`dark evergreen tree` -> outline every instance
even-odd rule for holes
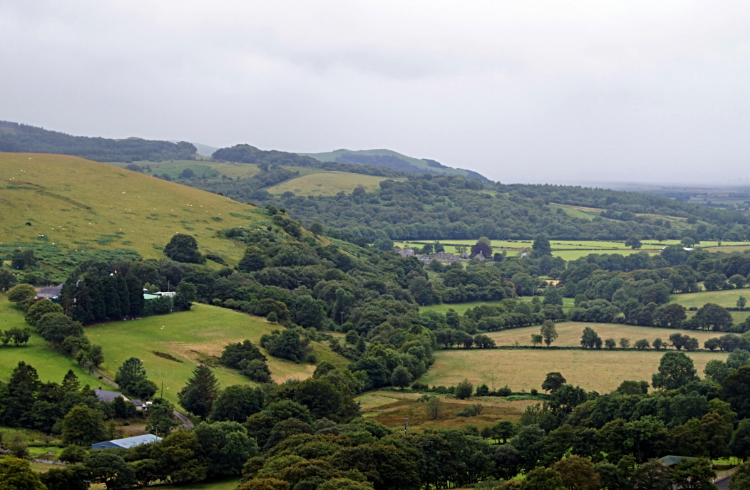
[[[188,381],[184,388],[180,391],[178,395],[181,405],[189,411],[205,419],[211,412],[214,403],[218,397],[219,393],[219,384],[215,376],[209,368],[203,365],[199,365],[193,372],[193,376]]]
[[[122,313],[120,300],[120,296],[115,278],[110,276],[111,277],[106,277],[102,280],[103,294],[105,304],[106,318],[109,320],[119,320],[123,317]]]
[[[115,277],[115,282],[117,289],[120,302],[121,317],[129,315],[131,307],[130,306],[130,292],[126,281],[124,276],[118,273]]]
[[[130,317],[138,317],[141,313],[145,304],[145,300],[143,294],[143,284],[135,274],[131,273],[126,277],[126,281],[129,294],[130,312]]]

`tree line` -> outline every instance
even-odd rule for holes
[[[37,127],[0,120],[0,151],[8,152],[50,153],[77,156],[91,160],[105,162],[161,161],[166,160],[194,160],[197,150],[193,144],[185,142],[174,143],[165,141],[156,141],[137,138],[116,139],[74,136]]]

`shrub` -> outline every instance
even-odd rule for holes
[[[461,382],[456,386],[455,393],[456,398],[461,399],[466,399],[470,398],[473,392],[473,388],[472,384],[466,379]]]
[[[464,417],[472,417],[480,415],[482,411],[483,407],[481,404],[475,404],[467,406],[467,407],[457,412],[457,416]]]

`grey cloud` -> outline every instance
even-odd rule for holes
[[[750,68],[750,10],[744,2],[710,3],[689,1],[641,2],[351,1],[200,2],[166,1],[6,2],[0,5],[0,91],[0,117],[77,134],[193,140],[215,146],[247,142],[260,147],[297,151],[323,151],[339,148],[386,148],[471,169],[502,181],[553,182],[625,180],[725,181],[746,170]]]

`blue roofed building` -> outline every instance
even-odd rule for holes
[[[160,437],[150,434],[137,436],[121,439],[119,439],[97,443],[91,445],[91,449],[126,449],[145,444],[161,441]]]

